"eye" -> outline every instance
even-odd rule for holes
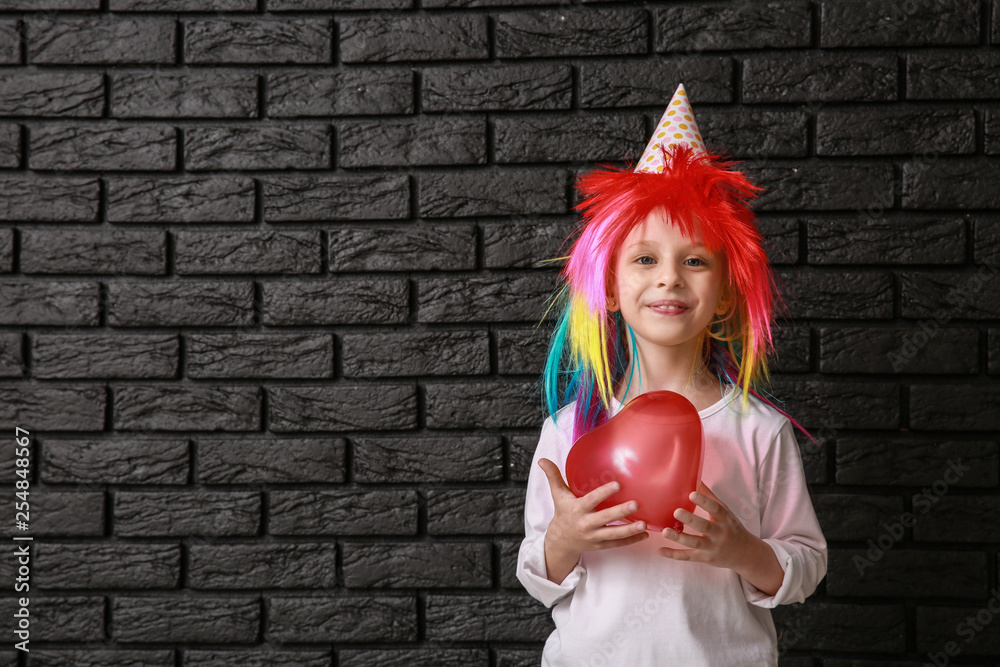
[[[638,256],[634,261],[641,265],[648,266],[655,262],[655,259],[648,255]],[[692,257],[684,261],[689,262],[693,261],[697,263],[692,266],[697,266],[699,267],[708,265],[705,261],[700,258]],[[652,261],[649,263],[643,262],[647,259]]]

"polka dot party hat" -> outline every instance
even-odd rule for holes
[[[636,172],[662,172],[665,167],[660,147],[665,145],[669,153],[680,143],[687,143],[697,153],[705,153],[701,136],[683,84],[679,84],[634,170]]]

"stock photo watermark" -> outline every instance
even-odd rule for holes
[[[677,592],[680,588],[680,584],[661,578],[655,590],[655,595],[648,597],[641,603],[636,605],[623,616],[621,622],[621,628],[609,639],[599,644],[587,663],[587,667],[605,667],[618,664],[614,659],[615,654],[627,643],[635,638],[651,621],[655,620],[664,605],[671,604],[676,604],[675,600]]]
[[[955,626],[955,634],[965,638],[965,644],[969,643],[993,621],[995,616],[1000,612],[1000,589],[995,588],[990,591],[990,597],[986,605],[978,610],[974,616],[968,616]],[[930,652],[926,653],[930,662],[925,663],[925,667],[944,667],[949,664],[951,658],[957,656],[963,648],[955,641],[949,641],[944,646],[942,651]]]
[[[917,524],[917,515],[912,512],[905,512],[890,524],[880,523],[885,530],[877,538],[868,540],[869,547],[864,556],[855,555],[852,560],[860,575],[875,564],[903,538],[906,528]],[[920,509],[920,515],[926,514],[949,490],[967,472],[973,468],[969,465],[963,465],[959,458],[957,461],[948,461],[948,468],[939,479],[932,483],[930,487],[925,487],[913,500],[914,509]]]
[[[15,476],[20,477],[15,483],[15,527],[20,531],[29,531],[30,505],[28,500],[30,483],[31,454],[30,447],[30,433],[27,429],[17,426],[14,433],[15,455]],[[14,581],[14,591],[24,594],[30,591],[31,566],[31,557],[29,541],[34,539],[29,535],[14,535],[13,539],[17,545],[13,552],[17,563]],[[30,597],[26,596],[17,598],[17,609],[13,615],[15,622],[14,635],[20,640],[13,645],[20,651],[29,652],[30,630]]]
[[[898,372],[923,349],[927,346],[940,329],[953,319],[953,315],[945,311],[925,319],[921,319],[917,324],[918,329],[905,335],[901,348],[888,354],[889,360],[894,372]],[[988,263],[978,264],[978,268],[962,286],[951,289],[945,297],[945,302],[956,307],[973,306],[981,296],[987,284],[988,272],[995,276],[999,273],[996,266]]]
[[[803,628],[804,623],[800,617],[795,617],[782,625],[781,630],[778,635],[778,657],[783,656],[807,635]]]

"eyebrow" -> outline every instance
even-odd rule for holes
[[[648,241],[641,241],[630,246],[627,250],[638,247],[643,246],[651,246],[655,247],[657,245],[655,243]],[[698,243],[696,244],[691,244],[687,247],[696,248],[707,248],[706,244],[702,243]]]

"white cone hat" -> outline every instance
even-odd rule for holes
[[[688,98],[682,83],[677,88],[633,172],[662,172],[665,167],[660,148],[665,145],[669,154],[680,142],[688,144],[698,153],[705,153],[704,145]]]

